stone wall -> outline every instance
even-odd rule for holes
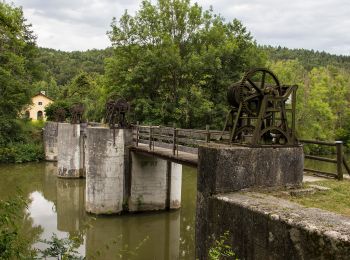
[[[197,243],[197,252],[208,252],[209,248],[213,246],[213,241],[226,232],[230,232],[227,242],[240,259],[349,259],[350,253],[350,218],[315,208],[306,208],[300,205],[264,194],[251,192],[237,192],[233,193],[215,195],[209,199],[209,214],[207,219],[201,219],[202,225],[208,228],[201,230],[205,232],[197,235],[206,237],[206,243]],[[206,259],[205,255],[201,254],[199,259]]]
[[[44,141],[45,159],[47,161],[57,161],[57,141],[58,127],[58,123],[54,122],[46,122],[44,129],[44,133],[43,137]]]

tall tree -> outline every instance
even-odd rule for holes
[[[14,121],[25,105],[30,103],[30,87],[33,80],[36,76],[35,68],[32,67],[30,62],[35,55],[35,42],[36,38],[31,30],[31,26],[27,24],[23,16],[22,9],[15,7],[4,2],[0,2],[0,145],[4,145],[12,140],[16,129]]]
[[[219,128],[223,121],[226,111],[226,89],[228,85],[239,78],[241,72],[252,66],[264,64],[264,58],[250,34],[238,20],[227,22],[219,15],[214,14],[212,9],[205,11],[197,4],[191,4],[189,0],[159,0],[154,4],[150,1],[146,0],[141,3],[140,9],[133,17],[126,12],[119,20],[113,19],[112,26],[109,36],[115,49],[114,56],[106,61],[106,72],[107,82],[110,87],[109,91],[116,92],[130,100],[134,109],[135,120],[163,124],[170,124],[174,122],[183,127],[201,127],[208,123],[212,123],[214,127]]]

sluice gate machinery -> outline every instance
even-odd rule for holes
[[[296,109],[296,97],[297,85],[281,85],[278,79],[273,72],[265,68],[257,68],[247,71],[240,81],[235,83],[229,87],[227,97],[230,109],[226,119],[224,130],[230,132],[229,143],[244,144],[253,146],[268,145],[297,145],[297,141],[295,133]]]

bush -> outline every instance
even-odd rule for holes
[[[39,161],[44,159],[44,151],[42,141],[42,129],[44,125],[44,121],[18,120],[14,120],[10,123],[14,129],[12,130],[15,134],[14,138],[8,137],[4,142],[0,142],[0,163],[19,163],[35,161]]]
[[[66,118],[70,118],[70,108],[71,104],[69,102],[63,101],[57,101],[55,102],[50,104],[45,108],[45,112],[47,119],[47,120],[52,121],[56,120],[55,119],[55,113],[57,109],[61,109],[61,108],[65,110],[66,114]]]
[[[43,160],[45,158],[44,154],[44,150],[42,144],[35,144],[31,143],[27,144],[23,144],[19,143],[20,144],[16,144],[6,147],[0,147],[0,163],[20,163]]]

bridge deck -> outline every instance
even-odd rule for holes
[[[159,157],[176,163],[188,165],[188,166],[197,167],[198,161],[198,154],[196,154],[180,151],[176,151],[175,155],[173,155],[173,153],[172,149],[165,148],[161,147],[153,147],[150,151],[149,146],[150,145],[139,143],[138,146],[129,146],[130,150],[135,152],[142,153],[146,155],[150,155]]]

